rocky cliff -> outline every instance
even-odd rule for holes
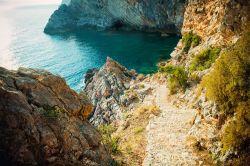
[[[184,37],[186,33],[192,32],[200,37],[200,44],[195,47],[191,47],[188,53],[190,55],[198,52],[206,48],[211,47],[225,47],[236,42],[239,38],[241,32],[245,31],[250,21],[250,13],[249,15],[250,2],[247,0],[220,0],[222,1],[210,0],[203,1],[197,0],[189,0],[185,9],[183,25],[181,31],[181,32]],[[184,55],[183,51],[184,45],[182,40],[180,40],[175,50],[171,55],[174,58],[179,58]]]
[[[136,76],[131,72],[116,62],[109,58],[108,57],[106,64],[99,70],[93,70],[88,72],[86,76],[85,82],[86,84],[85,91],[91,100],[94,106],[93,117],[92,115],[91,121],[95,121],[97,125],[98,124],[109,123],[114,120],[119,118],[123,109],[122,106],[121,96],[125,93],[123,92],[128,89],[130,85],[130,81]]]
[[[122,115],[135,107],[135,105],[141,102],[150,90],[151,89],[143,86],[139,83],[146,78],[142,74],[138,75],[134,70],[129,70],[124,67],[117,62],[108,57],[106,62],[102,68],[98,70],[94,69],[88,71],[86,75],[85,81],[86,85],[84,90],[94,106],[94,110],[91,116],[90,121],[97,126],[101,124],[109,124],[118,120],[122,120]]]
[[[243,150],[239,151],[233,149],[222,152],[223,144],[221,140],[228,122],[226,118],[231,119],[235,119],[235,117],[226,117],[215,102],[209,100],[205,95],[206,91],[199,92],[200,81],[204,75],[210,74],[214,61],[205,56],[210,56],[206,50],[217,48],[223,52],[231,47],[236,43],[248,26],[250,22],[250,2],[246,0],[221,0],[223,1],[211,0],[204,1],[196,0],[189,0],[185,9],[183,26],[181,30],[183,37],[179,42],[172,55],[172,59],[167,64],[183,68],[183,72],[187,74],[187,85],[185,92],[180,91],[176,94],[170,97],[171,103],[181,109],[182,108],[191,107],[197,111],[195,118],[189,120],[193,122],[188,134],[192,143],[199,152],[203,152],[211,154],[213,161],[208,157],[208,165],[213,164],[211,161],[217,164],[228,165],[234,163],[234,159],[243,160],[245,164],[248,160],[244,161]],[[117,93],[113,93],[97,92],[101,95],[93,95],[95,91],[102,90],[105,84],[111,92],[115,88],[110,86],[110,83],[106,84],[107,78],[112,78],[112,80],[127,72],[119,72],[119,74],[109,70],[105,71],[105,67],[99,71],[106,73],[98,75],[96,70],[94,74],[90,74],[91,81],[88,82],[86,89],[94,104],[96,113],[92,118],[93,122],[97,124],[102,123],[110,123],[119,118],[127,107],[121,102],[126,93],[132,90],[136,83],[130,78],[123,81],[128,86],[119,90],[118,96],[116,99]],[[200,61],[201,65],[205,61],[212,61],[210,65],[204,68],[194,72],[190,70],[190,66],[198,54],[202,55]],[[110,101],[114,101],[115,108],[104,106]],[[164,78],[162,83],[169,84],[168,80]],[[199,41],[195,44],[192,43],[195,37]],[[190,44],[190,48],[185,50],[187,42]],[[134,102],[127,105],[135,108]],[[156,75],[149,77],[157,81]],[[114,68],[114,71],[120,71],[120,68]],[[187,34],[189,39],[184,41]],[[109,65],[108,69],[115,65]],[[120,84],[114,83],[115,87]],[[100,102],[102,107],[97,106]],[[247,151],[248,147],[242,148]],[[149,87],[153,85],[152,80]],[[106,109],[109,113],[106,116]],[[115,118],[111,118],[115,113]],[[219,53],[215,59],[219,57]],[[226,73],[230,73],[228,69]],[[104,96],[108,93],[108,97]],[[114,110],[119,110],[114,113]],[[169,77],[165,75],[163,77]],[[106,119],[102,117],[108,117]],[[240,138],[236,140],[242,140]],[[230,92],[225,93],[230,94]],[[166,131],[164,127],[162,128]]]
[[[63,1],[62,5],[53,14],[49,20],[46,26],[44,31],[47,33],[66,31],[87,26],[92,26],[107,29],[105,28],[120,27],[126,26],[131,28],[138,29],[156,31],[162,31],[170,33],[176,33],[180,31],[182,25],[185,1],[181,0],[176,0],[172,1],[168,0],[94,0],[90,1],[86,0],[73,0],[69,1]]]
[[[92,165],[108,165],[110,157],[101,143],[101,138],[99,134],[85,119],[92,110],[92,106],[88,101],[84,95],[79,95],[68,87],[63,79],[45,71],[21,68],[17,71],[10,71],[0,67],[0,157],[0,165]]]
[[[203,61],[207,61],[209,60],[204,58],[207,50],[217,48],[221,49],[223,53],[228,51],[241,37],[243,32],[247,31],[250,21],[250,2],[247,0],[223,0],[219,1],[215,0],[200,1],[194,0],[189,0],[184,14],[184,18],[182,30],[181,30],[183,38],[178,44],[171,55],[173,57],[170,62],[173,65],[182,66],[189,74],[189,83],[190,87],[186,90],[185,94],[180,93],[176,95],[173,103],[180,103],[185,100],[184,105],[188,105],[197,110],[196,118],[194,119],[192,127],[189,132],[190,136],[196,140],[195,143],[198,148],[210,152],[215,163],[225,165],[230,165],[235,158],[242,159],[241,152],[234,149],[232,149],[226,152],[222,153],[222,147],[224,146],[221,140],[226,124],[226,116],[221,109],[217,108],[220,106],[206,97],[206,91],[201,92],[199,81],[203,79],[203,77],[211,72],[213,68],[213,63],[208,67],[194,71],[190,70],[190,66],[193,65],[195,60],[199,61],[202,65]],[[200,40],[196,44],[192,44],[195,35]],[[186,49],[188,41],[191,47],[187,50]],[[225,69],[226,74],[230,72]],[[250,149],[245,146],[245,150]],[[226,94],[230,95],[229,90]],[[190,78],[194,76],[197,78]],[[222,55],[218,55],[219,58]],[[222,69],[225,66],[221,66]]]
[[[246,30],[250,20],[250,2],[247,0],[206,0],[171,1],[167,0],[159,1],[143,0],[139,1],[135,0],[98,0],[93,1],[81,0],[73,0],[69,1],[64,1],[57,11],[52,15],[45,29],[47,33],[65,31],[86,26],[92,26],[106,28],[128,26],[138,29],[162,30],[168,32],[176,32],[180,30],[183,36],[172,54],[172,59],[165,64],[174,66],[177,65],[181,68],[166,68],[177,71],[176,77],[180,77],[184,73],[188,73],[181,79],[187,83],[183,94],[183,88],[176,94],[166,98],[171,101],[162,100],[165,96],[168,90],[164,85],[169,85],[169,74],[165,75],[161,73],[146,78],[137,74],[133,71],[130,71],[116,62],[109,58],[104,66],[100,70],[94,69],[89,71],[86,76],[86,86],[84,91],[90,99],[95,109],[89,119],[94,125],[109,124],[123,118],[121,117],[128,112],[133,113],[134,108],[141,104],[145,96],[154,104],[152,98],[163,106],[165,112],[162,121],[164,122],[168,120],[173,124],[176,119],[171,119],[169,108],[166,106],[171,104],[177,106],[172,110],[180,111],[187,107],[191,107],[198,112],[194,119],[186,119],[193,122],[188,134],[193,145],[201,151],[206,151],[212,154],[213,160],[218,163],[229,164],[233,158],[242,158],[236,150],[226,151],[226,155],[222,153],[221,135],[223,134],[223,125],[225,126],[226,119],[221,113],[216,103],[208,100],[205,96],[205,91],[198,93],[200,81],[204,75],[209,74],[215,61],[212,61],[210,65],[203,70],[192,72],[190,69],[190,64],[198,53],[211,48],[219,48],[223,51],[226,50],[240,38],[242,32]],[[57,108],[50,102],[53,97],[48,97],[49,107],[39,102],[46,99],[41,100],[37,94],[37,89],[25,90],[26,89],[18,84],[18,81],[12,81],[2,76],[4,79],[1,84],[8,88],[13,88],[24,96],[27,101],[32,113],[40,113],[36,110],[41,107],[42,113],[42,117],[48,114],[46,109]],[[75,161],[78,157],[84,164],[85,160],[98,164],[95,157],[102,157],[106,161],[107,156],[96,156],[96,152],[103,152],[103,147],[98,144],[94,151],[87,153],[80,151],[80,156],[75,153],[75,146],[71,146],[73,153],[62,152],[62,156],[66,156],[67,161]],[[82,123],[88,123],[78,119],[87,118],[88,113],[71,103],[70,106],[75,106],[73,115],[70,107],[66,109],[65,117],[76,118]],[[16,73],[9,72],[14,78],[25,77],[25,81],[31,78],[40,84],[42,78],[29,75],[23,75],[22,70]],[[176,130],[176,128],[170,128],[171,125],[158,125],[155,122],[155,128],[160,128],[159,132],[166,131]],[[175,146],[176,142],[171,141],[168,148],[173,149],[181,145],[186,151],[184,140],[178,142],[178,146]],[[162,133],[158,133],[159,137],[154,147],[163,147],[160,143],[165,141],[162,137]],[[121,128],[128,128],[130,132],[131,125],[129,121],[125,122]],[[44,162],[54,162],[49,155],[44,155],[49,157],[44,160],[37,160]],[[183,155],[174,151],[178,157],[182,157],[179,161],[185,161],[188,157],[183,158]],[[162,162],[163,157],[166,153],[161,152],[157,162]],[[15,102],[15,100],[7,100],[1,98],[1,103]],[[38,153],[38,159],[41,159],[41,155],[47,154],[46,148],[44,153]],[[4,121],[4,126],[11,126],[8,121]],[[91,142],[85,134],[87,143],[91,145]],[[158,88],[159,82],[165,90],[162,92],[162,88]],[[67,99],[59,97],[59,103]],[[135,133],[145,130],[141,128],[137,129]],[[176,80],[174,87],[181,83]],[[59,136],[59,140],[63,142],[64,138]],[[198,161],[197,164],[202,165],[203,161]],[[188,33],[188,40],[183,40]],[[57,131],[51,126],[53,133]],[[16,104],[10,103],[8,107],[12,106]],[[169,158],[165,158],[166,162],[170,161]],[[148,94],[153,87],[154,91]],[[184,134],[181,129],[177,131]],[[123,134],[121,140],[126,138]],[[62,159],[56,155],[56,159]],[[58,124],[63,123],[63,121],[59,121]],[[187,44],[190,44],[186,51]],[[169,152],[169,149],[162,149]],[[28,152],[33,151],[28,148]],[[155,154],[151,157],[155,159]],[[28,81],[30,85],[33,82]],[[152,140],[155,140],[154,134]],[[203,63],[202,57],[200,62]],[[179,78],[172,78],[172,80]],[[5,149],[9,150],[6,146]],[[21,155],[24,156],[22,151]]]

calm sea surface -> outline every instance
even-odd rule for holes
[[[43,29],[50,15],[57,7],[57,5],[43,5],[18,3],[10,4],[10,2],[3,2],[0,0],[0,66],[11,69],[15,69],[21,66],[26,67],[45,69],[55,74],[61,75],[73,89],[78,90],[83,86],[84,76],[87,70],[91,68],[99,68],[104,64],[107,56],[111,57],[130,69],[134,69],[141,73],[148,74],[156,71],[156,63],[164,59],[168,59],[170,54],[177,43],[178,37],[174,36],[166,37],[162,37],[158,34],[137,32],[109,31],[99,31],[87,29],[72,33],[66,33],[62,35],[55,35],[51,36],[43,33]]]

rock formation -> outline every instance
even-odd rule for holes
[[[189,50],[190,55],[198,52],[210,46],[217,46],[222,47],[231,44],[235,43],[239,38],[240,33],[246,30],[247,26],[250,21],[250,13],[249,15],[250,2],[247,0],[230,0],[226,1],[224,0],[220,1],[212,0],[201,1],[193,0],[189,0],[187,5],[185,9],[183,25],[181,30],[182,36],[192,31],[195,35],[196,34],[201,37],[201,43],[199,46]],[[182,56],[182,52],[183,46],[181,39],[174,51],[171,55],[174,59]]]
[[[93,107],[84,96],[85,92],[93,104],[94,109],[90,116],[90,122],[97,126],[104,123],[108,124],[120,119],[123,113],[136,107],[135,103],[142,101],[149,91],[154,77],[147,77],[149,87],[140,84],[144,78],[133,71],[130,71],[108,57],[106,64],[99,70],[95,69],[89,70],[86,75],[86,86],[83,93],[79,95],[69,89],[64,80],[47,72],[28,69],[20,69],[15,72],[0,68],[0,141],[0,152],[1,160],[14,165],[18,164],[29,165],[106,165],[110,158],[101,144],[100,136],[86,120]],[[245,30],[250,21],[250,2],[246,0],[190,0],[186,1],[180,0],[97,0],[65,0],[59,8],[51,17],[45,29],[46,33],[61,32],[88,26],[92,26],[106,29],[107,28],[126,26],[142,30],[156,30],[175,33],[179,31],[184,35],[190,32],[198,35],[201,39],[199,45],[190,48],[187,52],[183,52],[184,45],[181,39],[173,54],[169,64],[182,66],[187,70],[193,55],[209,47],[219,47],[223,49],[236,42],[241,32]],[[212,102],[208,101],[203,93],[197,98],[197,82],[189,86],[185,93],[179,93],[170,98],[171,102],[178,107],[191,106],[198,111],[193,121],[189,133],[195,140],[195,145],[208,151],[222,163],[226,163],[226,157],[221,155],[220,130],[218,126],[220,119],[218,107]],[[211,71],[208,69],[199,73],[199,79]],[[166,83],[165,76],[160,82]],[[162,125],[163,130],[165,125]]]
[[[125,90],[129,89],[131,80],[136,78],[136,73],[127,69],[108,57],[107,61],[103,67],[99,70],[89,70],[86,75],[85,84],[86,82],[85,92],[92,102],[94,106],[93,114],[90,121],[95,123],[96,125],[105,123],[109,123],[115,120],[120,118],[121,114],[124,109],[122,98],[124,94]]]
[[[92,110],[92,105],[86,100],[86,96],[79,95],[68,87],[63,79],[45,71],[21,68],[17,71],[10,71],[0,67],[0,157],[0,165],[92,165],[108,165],[110,158],[101,142],[101,138],[97,131],[85,120],[87,116]]]
[[[172,56],[171,63],[175,65],[181,65],[188,71],[190,63],[196,54],[201,52],[206,49],[215,47],[223,49],[226,49],[237,42],[243,32],[247,30],[250,22],[250,2],[246,0],[231,0],[225,1],[209,0],[205,1],[189,0],[185,11],[183,25],[181,32],[184,37],[186,34],[191,32],[198,35],[201,39],[201,40],[198,46],[192,47],[186,53],[183,50],[185,46],[183,41],[181,39],[171,55]],[[206,98],[204,92],[197,98],[196,94],[199,83],[195,83],[185,94],[178,94],[175,103],[183,100],[192,102],[188,104],[186,103],[183,105],[190,105],[197,109],[197,115],[193,122],[193,125],[189,132],[190,136],[194,137],[198,146],[202,149],[206,149],[212,155],[215,162],[220,162],[227,165],[226,163],[230,160],[229,154],[234,152],[232,151],[224,155],[221,152],[222,143],[220,143],[222,131],[220,127],[224,117],[221,115],[217,105]],[[199,80],[201,80],[204,75],[208,74],[211,70],[211,68],[206,70],[196,72]]]
[[[127,26],[131,28],[138,29],[154,31],[161,31],[169,33],[177,33],[181,28],[183,20],[183,15],[184,11],[185,1],[181,0],[176,0],[172,1],[168,0],[104,0],[72,0],[70,1],[63,1],[62,5],[53,14],[47,24],[44,31],[47,33],[52,33],[57,32],[66,31],[87,26],[92,26],[106,29],[107,28]]]

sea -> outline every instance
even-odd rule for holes
[[[138,73],[151,74],[157,71],[157,65],[160,61],[169,59],[171,53],[179,40],[179,36],[163,36],[158,33],[153,33],[134,31],[129,31],[113,30],[103,31],[95,29],[83,28],[77,31],[64,33],[53,35],[48,35],[42,32],[51,14],[58,8],[59,2],[51,3],[53,1],[43,0],[0,0],[0,66],[9,69],[16,69],[20,67],[43,69],[47,70],[51,73],[62,76],[73,90],[80,91],[84,86],[84,77],[87,70],[94,68],[99,68],[105,63],[107,56],[112,58],[129,69],[135,69]]]

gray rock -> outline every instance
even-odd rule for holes
[[[134,71],[130,71],[113,60],[108,56],[107,61],[103,67],[98,71],[93,74],[87,74],[87,77],[85,79],[87,83],[85,88],[85,92],[92,102],[94,106],[94,111],[91,117],[90,121],[94,124],[111,123],[112,121],[121,117],[121,114],[124,109],[124,103],[126,103],[123,98],[124,92],[125,90],[129,89],[131,80],[136,79],[136,75]]]
[[[66,31],[74,29],[88,26],[92,26],[106,29],[114,27],[117,28],[124,26],[130,27],[136,29],[150,30],[151,31],[158,30],[163,31],[167,33],[174,33],[179,32],[182,25],[184,11],[185,1],[181,0],[176,0],[172,1],[166,0],[133,0],[135,1],[127,0],[73,0],[69,1],[64,1],[60,7],[53,13],[46,26],[44,31],[47,33]]]

